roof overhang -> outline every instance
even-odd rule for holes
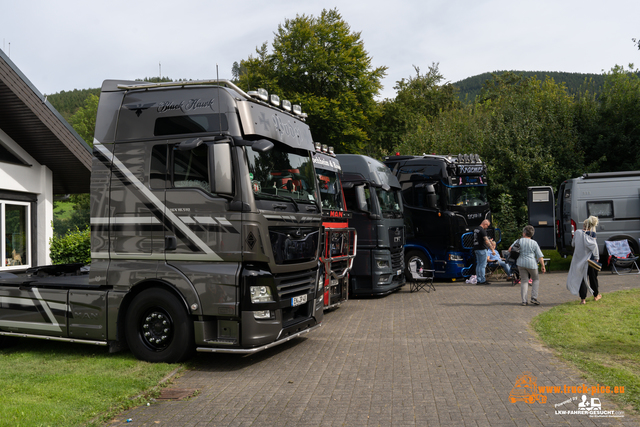
[[[6,55],[0,49],[0,128],[39,163],[48,167],[53,173],[53,194],[68,194],[89,193],[90,181],[92,157],[91,149],[37,89],[32,84]]]

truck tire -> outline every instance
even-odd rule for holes
[[[412,276],[411,276],[409,267],[411,261],[418,259],[422,264],[424,270],[428,270],[432,269],[431,264],[427,256],[423,252],[416,250],[411,250],[406,254],[405,261],[405,276],[407,280],[412,280]]]
[[[166,363],[177,363],[185,360],[192,355],[194,348],[194,339],[193,324],[184,306],[175,295],[165,289],[151,288],[140,293],[133,300],[127,311],[124,328],[127,342],[130,350],[138,359],[151,362]]]

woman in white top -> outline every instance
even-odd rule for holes
[[[537,263],[540,262],[542,272],[546,273],[542,252],[537,242],[531,239],[535,232],[534,227],[530,225],[526,225],[523,230],[522,237],[514,242],[509,249],[510,252],[514,244],[519,243],[520,251],[516,264],[519,269],[521,277],[521,291],[522,305],[527,306],[527,298],[529,277],[532,278],[531,304],[535,305],[539,305],[538,296],[539,282],[538,267]]]

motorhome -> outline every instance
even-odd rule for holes
[[[605,240],[628,240],[630,247],[635,254],[640,253],[639,241],[640,235],[640,171],[625,171],[623,172],[593,173],[586,173],[582,176],[564,181],[559,187],[556,206],[556,240],[558,252],[562,255],[569,255],[573,254],[572,238],[575,231],[582,228],[583,220],[592,215],[598,217],[597,237],[598,247],[601,254],[605,253]]]
[[[220,80],[159,83],[107,80],[103,83],[97,114],[91,182],[91,266],[71,265],[34,267],[23,274],[2,274],[0,281],[0,340],[26,337],[109,346],[110,352],[128,347],[137,358],[153,362],[179,362],[196,351],[250,354],[287,341],[320,326],[323,318],[323,275],[319,260],[321,213],[318,186],[311,155],[314,150],[311,133],[300,108],[262,90],[246,93],[229,81]]]
[[[353,214],[350,223],[357,231],[357,252],[350,275],[350,295],[385,295],[398,289],[405,284],[403,248],[405,242],[403,213],[398,180],[384,164],[368,156],[351,154],[337,155],[343,171],[342,181],[347,208]]]
[[[332,147],[316,143],[316,151],[313,156],[313,160],[319,182],[322,211],[322,223],[323,227],[322,236],[321,259],[324,269],[324,302],[325,310],[336,308],[348,299],[349,287],[349,273],[356,255],[357,241],[357,234],[355,228],[349,226],[349,221],[352,217],[351,212],[347,211],[341,182],[342,170]]]

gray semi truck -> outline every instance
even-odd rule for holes
[[[323,318],[323,273],[319,259],[321,212],[318,186],[311,155],[314,150],[311,133],[300,108],[262,90],[246,93],[226,80],[150,84],[142,82],[108,80],[103,83],[97,115],[91,182],[91,266],[73,265],[35,267],[21,274],[0,275],[0,343],[17,336],[103,345],[114,351],[128,347],[137,358],[153,362],[177,362],[187,359],[194,351],[250,354],[287,341],[320,326]]]
[[[349,225],[357,230],[357,253],[351,270],[349,294],[353,296],[383,295],[393,292],[405,284],[403,248],[405,241],[403,210],[400,194],[400,185],[397,179],[386,165],[370,157],[362,155],[346,154],[337,156],[343,171],[342,182],[347,208],[352,214]]]

